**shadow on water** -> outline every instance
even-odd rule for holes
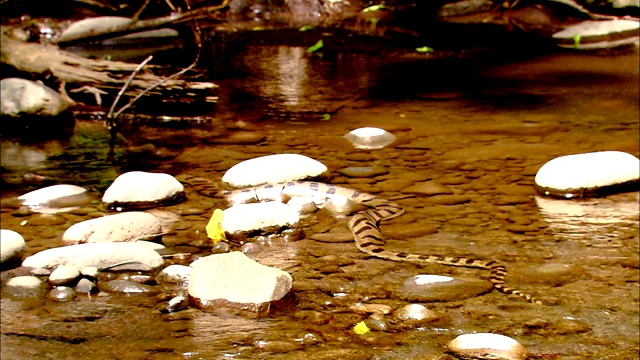
[[[462,300],[424,303],[439,314],[438,322],[355,335],[353,325],[369,316],[352,310],[354,304],[384,304],[396,310],[409,303],[397,290],[408,277],[424,273],[487,279],[485,271],[432,265],[424,267],[366,257],[350,242],[327,243],[309,239],[313,234],[346,232],[345,219],[314,213],[304,224],[306,239],[278,244],[259,244],[254,257],[292,273],[297,304],[293,310],[263,319],[218,316],[192,308],[169,314],[157,310],[165,301],[162,297],[108,294],[81,296],[69,303],[53,303],[28,311],[19,311],[2,298],[2,357],[19,359],[52,357],[81,359],[110,358],[119,353],[124,358],[366,359],[448,358],[441,349],[460,333],[495,332],[514,337],[540,358],[605,359],[635,359],[638,347],[638,198],[636,192],[582,202],[561,202],[536,197],[532,182],[538,168],[547,161],[564,154],[602,150],[621,150],[638,155],[638,53],[605,56],[562,52],[527,58],[394,59],[360,54],[341,54],[330,62],[306,53],[304,47],[258,46],[245,48],[229,61],[235,71],[216,81],[220,86],[220,103],[184,121],[135,113],[118,136],[114,162],[107,161],[109,133],[100,121],[77,118],[72,137],[30,143],[2,137],[2,200],[51,184],[68,183],[84,186],[99,196],[121,172],[133,170],[167,172],[186,184],[187,202],[153,210],[171,220],[171,230],[162,238],[163,244],[189,254],[184,264],[211,251],[203,236],[211,209],[226,206],[224,201],[191,181],[202,177],[218,185],[225,171],[242,160],[275,153],[301,153],[325,163],[332,172],[332,183],[399,200],[407,214],[381,225],[396,249],[420,253],[491,258],[504,262],[510,270],[507,282],[546,299],[551,305],[540,308],[494,292]],[[57,245],[63,232],[74,223],[108,213],[98,204],[91,204],[80,211],[52,216],[55,222],[41,222],[38,214],[22,214],[15,208],[2,206],[2,227],[17,230],[27,239],[27,255]],[[341,136],[360,126],[383,126],[399,137],[397,143],[378,151],[357,151]],[[340,168],[382,165],[389,173],[367,178],[351,178],[340,173]],[[437,184],[445,195],[423,196],[402,192],[415,183]],[[457,202],[439,203],[450,194]],[[384,316],[393,325],[397,323],[392,314]]]

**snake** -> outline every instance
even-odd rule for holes
[[[415,254],[390,250],[385,247],[386,242],[379,227],[381,221],[396,218],[404,214],[404,210],[398,203],[378,197],[374,195],[349,188],[325,183],[309,181],[291,181],[277,184],[266,184],[233,191],[224,191],[223,194],[232,205],[243,203],[269,201],[283,201],[291,197],[303,196],[320,197],[326,199],[341,197],[346,198],[353,202],[363,204],[365,210],[361,210],[355,213],[348,222],[348,226],[353,235],[357,248],[362,252],[371,256],[394,261],[418,264],[437,264],[450,266],[485,269],[490,271],[489,280],[497,291],[506,294],[517,295],[531,303],[542,305],[542,303],[532,295],[507,286],[505,282],[507,271],[505,266],[494,260],[487,260],[462,256],[454,257],[448,256]]]

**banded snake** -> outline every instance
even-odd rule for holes
[[[358,249],[363,252],[372,256],[389,260],[419,264],[437,264],[461,267],[478,268],[490,270],[489,280],[495,289],[501,293],[517,295],[532,303],[541,305],[541,302],[529,294],[507,286],[504,280],[507,272],[506,267],[496,261],[466,257],[453,257],[438,255],[424,255],[393,251],[385,248],[385,240],[379,228],[380,221],[392,219],[401,216],[404,212],[403,208],[395,202],[383,199],[371,194],[348,188],[319,182],[292,181],[278,184],[267,184],[223,193],[231,204],[245,203],[253,201],[281,201],[283,197],[307,196],[328,198],[343,197],[366,206],[367,210],[360,211],[354,214],[348,223]]]

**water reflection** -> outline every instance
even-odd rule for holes
[[[536,202],[542,216],[555,236],[565,240],[577,240],[598,242],[616,239],[638,225],[639,203],[639,193],[629,195],[626,200],[616,201],[605,198],[580,201],[571,201],[540,197],[536,197]],[[611,244],[609,246],[615,247],[617,245]]]
[[[34,169],[47,167],[44,162],[49,156],[56,155],[63,153],[65,148],[61,142],[56,140],[46,141],[37,145],[23,145],[16,141],[8,140],[2,140],[0,147],[0,162],[4,168]]]

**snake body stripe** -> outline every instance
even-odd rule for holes
[[[316,182],[306,182],[298,181],[278,184],[268,184],[226,193],[225,195],[232,204],[244,203],[252,201],[280,201],[283,197],[304,196],[321,196],[329,199],[341,196],[362,204],[369,208],[353,215],[348,224],[354,237],[357,248],[364,253],[384,259],[419,264],[438,264],[452,266],[486,269],[490,271],[489,280],[497,291],[507,294],[517,295],[532,303],[539,304],[542,303],[531,295],[505,285],[506,267],[494,260],[489,260],[466,257],[452,257],[437,255],[429,255],[413,254],[388,250],[385,246],[385,240],[379,228],[380,221],[395,218],[404,214],[403,208],[397,203],[377,197],[374,195],[343,187]]]

